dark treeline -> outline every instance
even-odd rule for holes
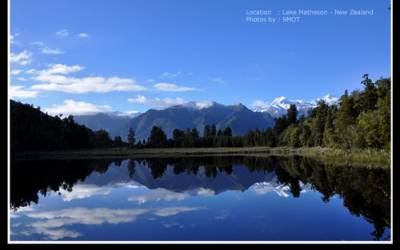
[[[178,129],[174,129],[172,138],[168,140],[165,133],[161,127],[153,126],[153,127],[147,140],[139,140],[136,144],[132,144],[128,138],[128,143],[133,147],[148,147],[153,148],[174,147],[178,148],[179,147],[183,148],[192,147],[241,147],[243,146],[241,137],[232,136],[232,131],[230,127],[226,127],[225,129],[221,130],[217,130],[215,125],[206,125],[202,137],[199,134],[198,130],[195,128],[183,130]],[[128,133],[128,137],[129,139],[133,133]]]
[[[120,138],[115,140],[110,139],[108,132],[104,130],[94,131],[82,125],[77,124],[71,115],[63,119],[59,116],[53,117],[42,112],[39,108],[35,108],[31,105],[25,104],[11,100],[10,105],[10,110],[11,150],[13,152],[43,150],[73,149],[88,148],[98,148],[125,145]]]
[[[382,78],[373,82],[366,73],[363,77],[363,90],[356,90],[349,94],[347,89],[340,99],[338,105],[329,105],[322,100],[318,102],[317,107],[309,111],[307,116],[298,117],[297,106],[291,105],[286,114],[276,119],[274,127],[263,130],[252,130],[243,136],[232,136],[232,131],[230,127],[217,130],[215,125],[206,125],[201,138],[198,130],[194,128],[185,130],[175,129],[172,138],[168,139],[161,127],[154,126],[147,141],[139,140],[136,144],[134,139],[129,142],[130,146],[155,148],[170,147],[232,147],[265,146],[274,147],[279,146],[302,147],[312,147],[316,146],[347,149],[358,148],[390,149],[390,118],[391,82],[390,78]],[[134,138],[132,129],[127,137]]]

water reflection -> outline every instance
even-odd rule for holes
[[[303,192],[316,192],[320,194],[322,202],[328,204],[332,198],[338,196],[343,200],[343,204],[352,215],[363,218],[375,228],[369,237],[378,240],[389,236],[387,230],[390,226],[390,171],[383,169],[371,169],[347,166],[327,166],[310,158],[298,157],[271,157],[267,158],[245,157],[225,157],[160,158],[117,160],[67,160],[13,162],[11,172],[11,198],[12,218],[18,218],[22,213],[26,217],[26,221],[13,223],[12,230],[19,230],[18,235],[33,239],[33,235],[45,235],[49,240],[73,239],[85,236],[78,230],[67,229],[72,225],[109,225],[134,222],[139,218],[144,218],[148,221],[207,209],[206,205],[209,199],[227,191],[246,192],[250,190],[257,195],[263,195],[272,192],[283,198],[291,197],[295,199],[301,198]],[[68,205],[72,202],[81,202],[102,197],[110,200],[109,204],[116,204],[121,201],[111,201],[121,189],[125,190],[123,198],[126,202],[118,205],[121,207],[92,207],[84,206],[80,203]],[[32,203],[40,206],[41,200],[56,193],[64,203],[56,210],[45,210],[33,211]],[[178,204],[190,197],[197,197],[208,200],[194,206]],[[181,228],[184,226],[178,221],[163,222],[165,228]],[[229,217],[229,209],[223,209],[214,218],[220,220]],[[26,223],[30,226],[20,230],[19,223]],[[139,187],[146,187],[145,192]],[[229,201],[218,201],[225,204]],[[173,203],[168,205],[159,202]],[[132,207],[132,203],[138,206]]]

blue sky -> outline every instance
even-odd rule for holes
[[[313,100],[328,94],[339,96],[347,89],[361,88],[361,76],[368,72],[373,79],[390,76],[390,13],[388,0],[316,1],[261,0],[239,1],[206,0],[198,1],[170,0],[151,0],[147,1],[131,0],[57,0],[11,0],[10,12],[11,54],[11,97],[56,113],[65,110],[137,111],[190,101],[216,101],[224,104],[243,103],[250,108],[257,99],[269,102],[279,96],[295,99]],[[246,10],[269,9],[274,13],[284,10],[311,9],[365,9],[374,11],[373,15],[363,16],[303,16],[299,23],[246,23]]]

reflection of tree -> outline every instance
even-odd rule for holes
[[[167,163],[164,159],[160,158],[152,158],[147,161],[148,162],[148,166],[151,170],[151,173],[154,179],[161,178],[167,168]]]
[[[217,169],[216,167],[208,166],[204,166],[205,176],[210,177],[208,178],[213,177],[214,179],[217,175]]]
[[[22,206],[27,206],[31,204],[31,202],[38,203],[38,194],[46,196],[49,191],[57,192],[61,189],[69,191],[72,191],[74,184],[80,181],[84,181],[89,174],[94,171],[101,172],[105,172],[110,164],[110,160],[95,160],[91,161],[85,160],[49,160],[45,161],[20,161],[12,162],[11,167],[11,175],[10,189],[11,195],[10,200],[11,206],[14,210]]]
[[[127,166],[130,178],[134,177],[137,163],[149,166],[153,179],[161,179],[168,166],[173,166],[173,174],[178,175],[198,175],[200,168],[204,169],[204,175],[209,178],[213,178],[217,181],[219,175],[236,175],[240,172],[234,173],[233,165],[245,165],[249,172],[260,173],[274,172],[280,183],[289,186],[293,197],[299,197],[301,193],[301,183],[309,186],[313,189],[321,193],[323,202],[328,202],[332,196],[337,195],[343,198],[344,205],[354,216],[361,216],[374,225],[375,229],[371,234],[374,239],[381,239],[385,229],[390,226],[390,171],[386,169],[370,169],[359,167],[325,165],[313,159],[296,156],[292,157],[246,157],[242,156],[230,157],[214,157],[163,158],[135,159],[129,160]],[[11,171],[11,206],[15,208],[28,205],[32,202],[38,203],[38,194],[46,195],[50,191],[58,191],[62,189],[71,191],[78,181],[84,181],[89,174],[94,171],[101,173],[106,173],[112,160],[72,160],[68,161],[38,161],[12,162]]]
[[[386,169],[371,169],[359,167],[345,166],[327,166],[321,163],[308,158],[296,157],[290,157],[288,158],[282,158],[277,164],[275,170],[277,174],[279,181],[289,185],[293,196],[296,196],[298,190],[293,181],[297,179],[306,184],[307,183],[311,184],[312,188],[318,191],[323,195],[322,200],[327,203],[330,197],[337,194],[343,198],[344,204],[353,215],[365,217],[367,221],[375,225],[375,231],[371,235],[377,240],[382,237],[385,227],[390,227],[390,171]]]
[[[120,167],[122,163],[122,160],[120,159],[118,159],[114,161],[115,166]]]
[[[130,159],[128,163],[127,169],[128,167],[128,173],[130,178],[134,178],[133,177],[135,173],[135,169],[136,165],[134,160],[132,159]]]

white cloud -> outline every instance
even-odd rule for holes
[[[23,86],[18,85],[14,86],[10,86],[9,92],[10,98],[34,98],[37,96],[38,92],[39,91],[33,91],[24,89],[25,87]]]
[[[173,78],[178,76],[182,74],[182,73],[183,72],[179,71],[175,73],[171,72],[164,72],[161,74],[161,78]]]
[[[108,78],[98,77],[92,77],[76,78],[68,77],[60,75],[51,75],[45,78],[35,78],[36,80],[41,81],[47,83],[33,85],[32,89],[42,90],[49,91],[57,91],[69,93],[85,93],[92,92],[103,93],[115,91],[142,91],[147,89],[142,86],[135,84],[135,81],[131,79],[115,77]]]
[[[11,53],[10,58],[10,62],[12,63],[16,63],[23,66],[26,65],[30,64],[32,61],[32,53],[29,52],[25,50],[21,52],[16,54],[15,53]]]
[[[122,117],[127,116],[132,118],[135,117],[140,114],[140,111],[135,110],[131,110],[129,111],[116,113],[118,114],[116,115]]]
[[[202,109],[210,107],[215,103],[211,101],[199,101],[201,102],[196,102],[196,107],[200,109]]]
[[[170,98],[168,97],[163,99],[157,98],[148,98],[142,95],[139,95],[135,98],[130,98],[129,97],[128,102],[133,103],[146,105],[151,106],[157,108],[163,108],[176,105],[183,104],[187,102],[183,99],[178,97],[176,98]]]
[[[71,73],[78,72],[84,69],[84,67],[78,65],[74,65],[70,66],[61,64],[52,64],[54,65],[49,65],[49,68],[45,70],[40,71],[39,76],[47,76],[57,74],[61,74],[65,75]],[[34,69],[33,72],[34,74]]]
[[[9,37],[10,44],[18,44],[17,40],[16,42],[15,39],[18,35],[19,37],[19,33],[14,33],[16,34],[10,34]]]
[[[58,36],[62,37],[66,37],[70,34],[69,33],[67,29],[63,29],[56,32],[57,37]]]
[[[20,70],[12,70],[11,73],[11,75],[18,75],[24,71]]]
[[[64,114],[65,115],[70,114],[74,115],[89,114],[93,114],[103,112],[107,112],[111,111],[111,107],[107,105],[96,105],[91,103],[75,101],[73,100],[66,100],[60,105],[53,105],[53,107],[45,109],[45,111],[52,115]]]
[[[176,84],[168,83],[158,83],[154,85],[154,87],[156,90],[168,92],[180,92],[195,91],[199,89],[191,87],[177,86]]]
[[[48,54],[53,55],[63,54],[65,52],[63,51],[58,49],[54,49],[46,47],[42,48],[41,52],[44,54]]]
[[[115,77],[106,78],[102,77],[84,77],[80,78],[65,76],[70,73],[80,71],[84,68],[78,65],[70,66],[58,64],[54,65],[50,65],[48,69],[36,72],[36,76],[31,79],[41,82],[32,86],[32,89],[50,91],[57,91],[69,93],[85,93],[92,92],[103,93],[115,91],[143,91],[147,89],[144,86],[138,85],[134,79]]]
[[[86,33],[80,33],[79,32],[78,37],[83,38],[87,38],[90,36]]]
[[[30,45],[39,46],[40,47],[44,45],[45,44],[41,41],[33,41],[35,42],[31,42]]]
[[[18,77],[17,80],[22,81],[26,81],[27,79],[23,77]]]
[[[37,71],[34,69],[30,69],[25,72],[28,74],[35,74]]]

